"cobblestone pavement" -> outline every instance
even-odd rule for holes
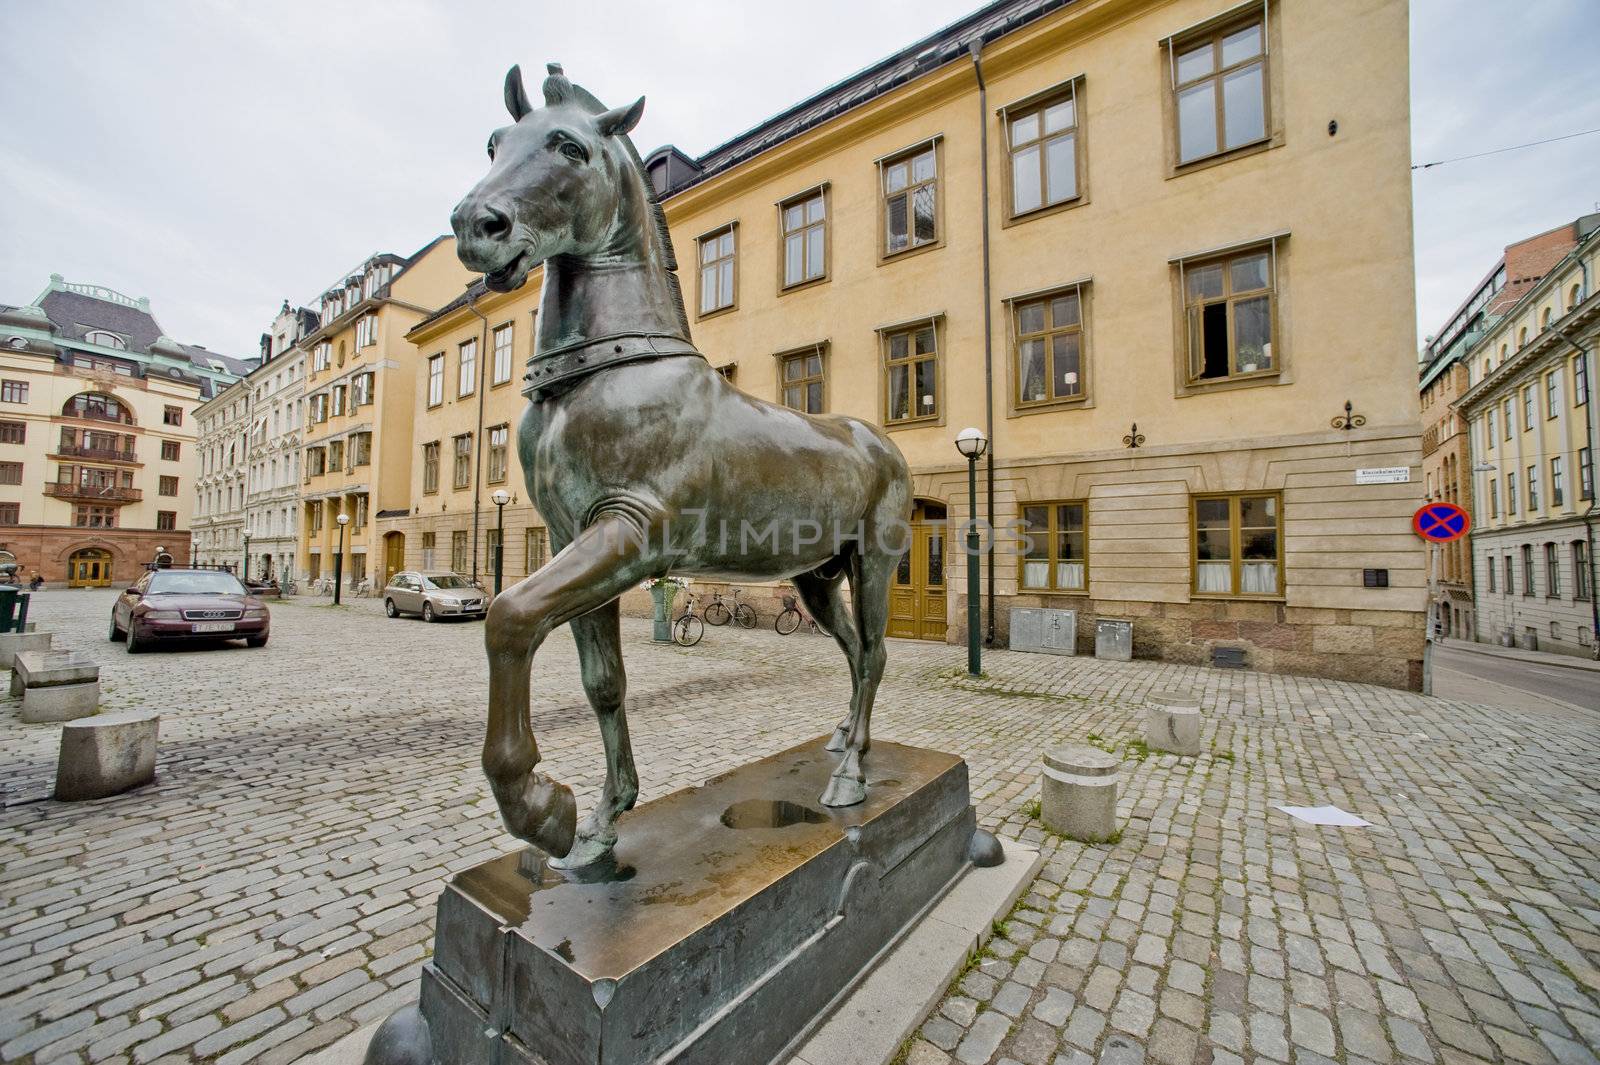
[[[1343,683],[1147,663],[1114,664],[992,652],[985,681],[965,679],[960,648],[895,641],[875,723],[879,737],[959,751],[969,759],[980,819],[1002,833],[1040,843],[1048,860],[1032,892],[907,1048],[911,1064],[1238,1065],[1242,1062],[1595,1062],[1600,1035],[1600,718],[1490,708]],[[509,848],[477,766],[485,694],[480,625],[385,621],[371,600],[337,610],[311,599],[276,606],[270,646],[129,656],[104,640],[110,594],[50,591],[34,600],[41,624],[103,663],[104,707],[163,712],[159,781],[135,794],[69,806],[47,800],[57,729],[19,724],[15,699],[0,704],[0,775],[13,806],[0,811],[0,1060],[287,1062],[389,1012],[413,995],[443,877]],[[646,622],[625,621],[632,721],[646,800],[826,731],[848,689],[839,654],[826,638],[712,629],[694,650],[650,644]],[[1126,758],[1119,841],[1091,847],[1049,837],[1029,815],[1043,747],[1091,738]],[[604,774],[600,742],[579,685],[572,641],[559,632],[535,664],[536,724],[549,769],[592,803]],[[1201,757],[1148,756],[1139,742],[1141,696],[1174,686],[1200,693],[1208,711]],[[1278,804],[1336,804],[1376,823],[1366,830],[1305,827],[1273,809]]]

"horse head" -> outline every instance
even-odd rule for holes
[[[489,289],[504,292],[519,288],[535,265],[559,255],[589,256],[615,250],[614,243],[638,227],[629,216],[628,174],[638,175],[627,135],[643,115],[644,97],[627,106],[607,110],[589,93],[568,81],[558,64],[550,64],[543,88],[545,107],[531,107],[518,66],[507,73],[504,92],[513,123],[494,131],[488,140],[489,172],[454,208],[451,218],[459,259],[470,269],[483,272]]]

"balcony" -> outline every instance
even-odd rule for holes
[[[142,497],[142,489],[113,486],[80,485],[71,483],[48,482],[44,486],[44,495],[55,498],[83,502],[110,504],[121,504],[141,501]]]
[[[92,447],[62,442],[55,450],[55,454],[64,457],[105,461],[134,463],[138,461],[133,447],[116,448]]]

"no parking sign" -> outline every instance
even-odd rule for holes
[[[1456,504],[1445,502],[1426,504],[1415,512],[1412,523],[1414,531],[1423,539],[1432,543],[1448,543],[1467,535],[1471,525],[1470,518],[1466,511]]]

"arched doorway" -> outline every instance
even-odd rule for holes
[[[405,569],[405,538],[403,533],[396,531],[392,531],[384,535],[384,563],[383,584],[387,585],[395,573]]]
[[[109,586],[112,581],[112,556],[109,551],[99,548],[83,548],[72,553],[68,559],[68,587],[98,587]]]
[[[947,606],[945,561],[946,506],[935,501],[918,499],[914,507],[907,551],[900,561],[891,586],[888,635],[945,642],[947,630]]]

